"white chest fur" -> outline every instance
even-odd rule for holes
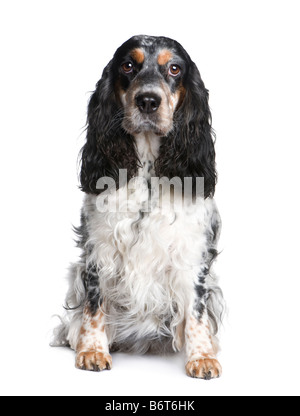
[[[143,212],[142,207],[145,200],[145,188],[138,182],[130,195],[132,211],[99,213],[96,208],[97,196],[87,195],[84,206],[88,220],[89,244],[93,247],[89,260],[98,265],[100,290],[105,296],[104,303],[107,316],[107,330],[109,342],[123,343],[130,339],[133,344],[132,350],[141,352],[148,347],[146,343],[137,341],[146,339],[150,341],[162,337],[171,337],[176,347],[176,329],[183,323],[186,310],[194,300],[194,290],[206,245],[206,230],[210,223],[210,217],[215,203],[210,199],[197,201],[198,203],[178,212],[163,209],[158,203],[151,212]],[[154,175],[154,163],[159,151],[160,140],[157,136],[149,136],[136,137],[137,148],[142,166],[139,171],[139,175],[149,179]],[[118,198],[122,205],[126,204],[128,193],[126,188],[120,188],[111,198]]]
[[[139,170],[138,175],[144,177],[148,180],[155,175],[154,163],[158,156],[161,143],[161,138],[150,132],[149,133],[145,133],[135,136],[136,146],[138,151],[138,155],[142,166]]]

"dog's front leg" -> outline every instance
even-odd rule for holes
[[[187,375],[195,378],[199,378],[207,380],[220,377],[222,372],[221,366],[216,358],[216,348],[213,343],[208,315],[206,307],[205,307],[200,316],[195,310],[190,310],[187,315],[185,332],[187,361],[186,369]]]
[[[76,350],[76,367],[83,370],[96,371],[101,371],[106,369],[110,370],[112,366],[112,359],[109,353],[108,341],[107,338],[105,324],[105,316],[102,310],[98,308],[96,312],[93,312],[88,302],[84,309],[81,329]]]

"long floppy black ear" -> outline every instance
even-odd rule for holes
[[[81,151],[81,166],[80,179],[82,192],[97,194],[101,193],[103,189],[98,190],[96,186],[98,180],[103,177],[109,177],[115,180],[117,189],[119,185],[119,169],[127,169],[128,180],[136,174],[138,161],[134,144],[133,138],[122,129],[123,112],[122,106],[117,102],[114,83],[114,74],[112,69],[113,61],[111,61],[104,70],[102,77],[96,86],[96,89],[89,100],[87,119],[87,137],[86,142]]]
[[[185,97],[183,103],[174,115],[174,129],[168,137],[164,140],[160,150],[160,156],[156,164],[157,174],[161,177],[165,176],[171,178],[176,176],[182,179],[189,177],[193,178],[194,190],[195,193],[195,179],[198,177],[204,178],[204,197],[213,197],[217,178],[215,163],[214,134],[211,125],[211,114],[208,102],[209,95],[208,91],[205,87],[195,63],[191,62],[191,66],[186,80],[183,86],[186,91]]]

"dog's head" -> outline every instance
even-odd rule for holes
[[[119,48],[116,53],[112,64],[116,79],[115,90],[116,95],[124,108],[123,128],[129,133],[133,135],[143,132],[151,131],[160,136],[167,136],[174,127],[174,114],[184,100],[191,61],[184,49],[175,41],[163,37],[158,38],[143,36],[139,36],[131,39]]]
[[[104,70],[90,101],[88,111],[88,120],[87,141],[82,152],[81,186],[84,191],[90,193],[98,193],[96,187],[97,180],[104,176],[110,176],[118,183],[118,169],[127,169],[129,179],[137,173],[139,161],[136,149],[135,136],[142,133],[152,132],[162,138],[160,153],[155,165],[157,177],[205,177],[205,197],[213,195],[216,180],[215,157],[211,125],[211,118],[208,102],[208,93],[200,76],[198,69],[182,46],[174,40],[163,37],[135,36],[122,45]]]

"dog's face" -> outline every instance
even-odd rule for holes
[[[159,37],[137,36],[124,43],[117,51],[113,60],[114,83],[116,97],[124,108],[123,128],[130,134],[134,135],[151,131],[160,136],[166,136],[173,128],[173,117],[176,110],[182,105],[186,92],[185,83],[188,73],[190,59],[187,53],[177,42],[167,38]]]
[[[116,52],[113,58],[105,68],[89,101],[87,123],[87,140],[82,150],[82,164],[80,177],[82,190],[88,193],[99,193],[96,185],[99,178],[109,177],[119,184],[119,170],[127,169],[128,178],[136,177],[141,164],[137,150],[137,136],[150,132],[164,138],[161,143],[155,163],[155,173],[158,178],[166,177],[170,179],[176,177],[185,178],[190,177],[195,185],[197,177],[203,177],[205,182],[205,197],[213,195],[216,181],[215,154],[210,110],[208,101],[209,95],[196,65],[182,46],[176,41],[165,37],[135,36],[124,43]]]

